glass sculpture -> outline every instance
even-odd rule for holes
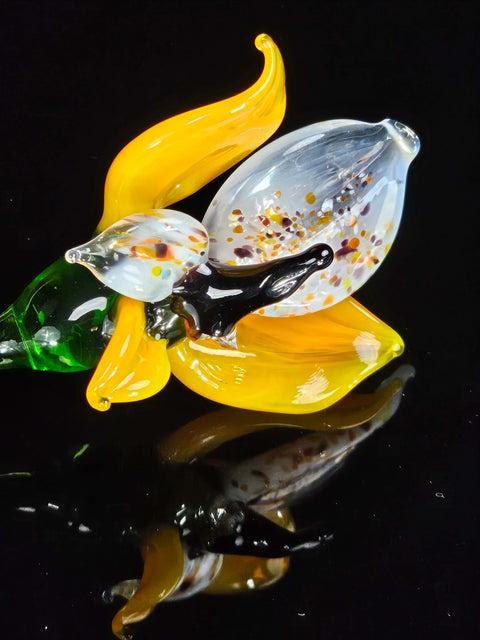
[[[162,389],[172,373],[188,387],[214,401],[250,410],[307,414],[326,408],[349,392],[358,383],[402,352],[404,343],[398,334],[350,297],[375,272],[387,254],[400,224],[408,166],[420,149],[418,138],[408,127],[390,119],[374,124],[350,120],[335,120],[310,125],[275,140],[252,155],[232,173],[213,199],[202,222],[169,206],[190,195],[253,152],[278,129],[285,111],[285,77],[281,54],[270,37],[262,33],[254,42],[266,57],[261,78],[247,90],[225,100],[181,114],[153,126],[129,143],[116,157],[106,178],[103,214],[93,239],[66,252],[65,257],[44,271],[0,317],[0,367],[24,366],[42,370],[71,371],[96,368],[87,390],[88,401],[96,410],[107,410],[113,402],[128,402],[150,397]]]

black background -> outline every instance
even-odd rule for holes
[[[410,169],[403,222],[395,244],[384,265],[355,297],[402,335],[407,346],[401,361],[413,364],[417,373],[395,418],[360,449],[333,482],[299,511],[299,519],[315,519],[325,509],[334,509],[338,525],[330,551],[296,559],[284,581],[262,593],[227,598],[199,596],[183,603],[164,604],[136,631],[138,639],[318,637],[327,640],[358,638],[477,638],[480,628],[478,605],[480,570],[477,551],[479,535],[479,373],[478,313],[473,307],[479,293],[478,60],[478,25],[473,2],[218,2],[55,2],[27,1],[5,2],[0,35],[2,100],[1,111],[1,303],[5,308],[33,277],[70,247],[88,239],[101,215],[104,177],[116,153],[140,131],[169,116],[234,94],[252,84],[262,69],[262,57],[252,45],[256,34],[266,31],[277,41],[286,65],[288,106],[279,135],[316,121],[345,117],[375,122],[389,116],[411,126],[421,136],[422,150]],[[10,639],[109,639],[111,618],[116,608],[103,605],[100,595],[105,586],[140,572],[138,551],[120,557],[114,548],[61,539],[31,528],[12,536],[5,528],[1,538],[1,636]],[[160,395],[143,403],[113,407],[107,415],[92,411],[83,397],[89,375],[8,371],[1,374],[2,432],[1,465],[20,466],[35,456],[59,455],[70,446],[103,439],[143,439],[176,427],[216,406],[172,380]],[[224,176],[176,208],[201,218]]]

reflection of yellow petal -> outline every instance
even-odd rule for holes
[[[257,148],[275,132],[283,119],[286,103],[284,66],[279,50],[269,36],[262,34],[256,38],[255,45],[265,55],[265,68],[258,81],[245,91],[228,99],[178,115],[156,125],[144,132],[127,145],[117,156],[111,166],[106,179],[104,212],[98,227],[99,232],[129,214],[154,208],[164,208],[192,194]]]
[[[158,603],[168,597],[177,585],[183,574],[184,560],[184,554],[178,532],[174,527],[163,526],[148,536],[142,546],[142,553],[144,560],[144,571],[138,590],[122,609],[115,616],[112,623],[112,629],[115,635],[122,640],[126,638],[124,626],[137,622],[147,617],[156,605]]]
[[[114,333],[92,377],[87,390],[87,399],[92,407],[101,411],[108,410],[112,402],[127,402],[145,399],[155,394],[164,387],[170,377],[170,367],[167,355],[165,340],[153,340],[145,331],[145,316],[144,303],[122,296],[118,302],[117,321]]]
[[[272,428],[283,427],[324,431],[347,429],[369,421],[385,408],[392,399],[403,387],[402,379],[393,378],[386,386],[372,393],[351,393],[332,406],[322,411],[301,415],[286,414],[244,410],[229,407],[200,416],[161,440],[157,445],[157,449],[162,458],[173,463],[189,462],[195,458],[203,457],[224,443],[248,434]]]
[[[205,593],[216,594],[237,593],[266,587],[278,581],[286,572],[289,566],[289,557],[269,558],[235,555],[224,555],[221,570],[211,585],[204,589]],[[264,514],[267,518],[291,531],[295,530],[293,519],[289,510],[285,508],[276,511]]]
[[[403,342],[399,335],[353,299],[348,299],[323,311],[290,318],[273,318],[249,314],[237,324],[237,349],[225,347],[210,339],[191,340],[186,337],[168,349],[172,371],[177,378],[194,391],[214,401],[246,409],[290,413],[309,413],[323,409],[335,403],[366,377],[383,366],[403,351]]]

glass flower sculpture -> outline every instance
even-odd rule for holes
[[[358,383],[402,352],[403,342],[399,335],[350,297],[376,270],[389,251],[400,222],[408,167],[420,148],[418,138],[409,128],[391,119],[374,124],[350,120],[334,120],[311,125],[283,136],[256,152],[233,172],[215,196],[202,221],[168,207],[190,195],[261,146],[278,129],[285,111],[285,78],[281,54],[269,36],[262,34],[254,42],[266,59],[259,81],[237,96],[173,117],[152,127],[128,144],[116,157],[106,178],[103,215],[93,239],[67,251],[64,257],[42,273],[0,317],[0,366],[72,371],[96,367],[87,391],[88,402],[96,409],[107,410],[113,402],[128,402],[150,397],[163,388],[172,373],[190,389],[217,402],[252,410],[294,413],[316,412],[339,400]]]

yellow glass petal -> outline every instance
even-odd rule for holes
[[[147,617],[158,603],[168,597],[175,588],[182,577],[184,564],[184,554],[178,531],[174,528],[169,526],[162,526],[149,534],[142,545],[142,553],[144,560],[144,571],[139,587],[136,592],[123,608],[118,611],[112,622],[112,630],[116,637],[124,640],[128,637],[125,633],[125,626],[139,621]]]
[[[386,386],[372,393],[351,393],[332,406],[322,411],[301,415],[283,414],[243,410],[230,407],[206,414],[191,421],[187,424],[161,440],[157,445],[157,449],[162,458],[172,463],[180,463],[189,462],[196,458],[203,457],[224,443],[248,434],[272,428],[282,427],[304,429],[315,431],[326,431],[350,428],[370,421],[381,411],[403,387],[402,378],[393,378]]]
[[[264,558],[248,556],[227,555],[223,556],[223,562],[221,570],[213,582],[203,591],[210,594],[222,594],[244,592],[267,587],[281,579],[288,569],[290,560],[288,557],[274,558]],[[286,508],[265,514],[267,518],[293,532],[295,528],[290,511]]]
[[[284,67],[280,52],[271,38],[264,33],[255,39],[255,46],[265,55],[264,69],[258,81],[245,91],[233,97],[175,116],[152,127],[133,140],[117,155],[110,168],[106,179],[104,212],[98,227],[99,232],[129,214],[154,208],[164,208],[190,195],[252,152],[274,133],[283,119],[286,104]]]
[[[225,346],[210,338],[193,341],[187,337],[173,345],[168,351],[173,374],[182,382],[197,393],[215,401],[245,409],[298,414],[322,410],[335,403],[366,377],[403,352],[403,341],[399,335],[352,298],[348,298],[340,303],[323,311],[289,318],[266,317],[249,314],[238,323],[236,332],[237,348]]]
[[[117,311],[117,323],[113,334],[91,379],[87,389],[87,400],[92,407],[101,411],[109,410],[112,402],[128,402],[145,399],[155,394],[165,386],[170,376],[170,370],[166,340],[156,340],[148,336],[145,330],[146,316],[143,302],[122,296],[119,301]]]

